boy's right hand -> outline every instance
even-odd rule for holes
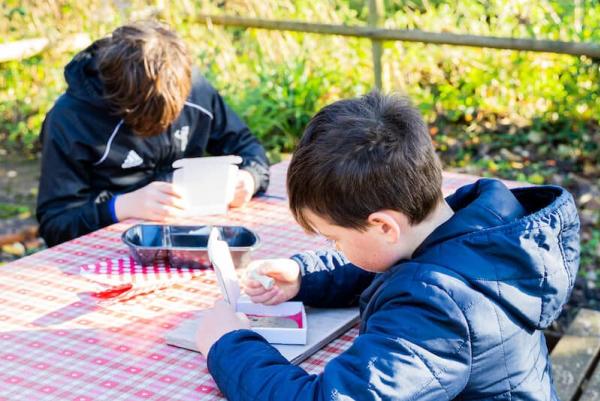
[[[135,218],[149,220],[162,220],[174,217],[178,217],[185,208],[185,204],[181,193],[172,183],[155,181],[135,191],[119,195],[116,199],[115,204],[115,213],[119,221],[129,218]]]
[[[281,303],[293,298],[299,293],[301,278],[299,264],[291,259],[280,258],[278,259],[269,259],[257,260],[250,263],[247,268],[248,271],[256,269],[259,274],[273,278],[276,282],[271,289],[267,289],[258,281],[254,280],[246,275],[244,282],[244,287],[246,294],[250,296],[252,302],[268,305],[273,305]]]

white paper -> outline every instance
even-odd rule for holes
[[[182,159],[175,161],[172,166],[176,169],[173,174],[173,184],[182,190],[187,207],[184,215],[189,216],[196,216],[216,214],[223,214],[227,212],[228,205],[233,198],[238,168],[236,164],[243,162],[240,156],[220,156],[218,157],[206,157]]]
[[[307,324],[310,328],[308,331],[307,341],[305,345],[294,345],[272,344],[291,363],[298,364],[323,347],[347,331],[359,321],[359,313],[358,308],[337,308],[333,309],[315,308],[306,308]],[[166,333],[165,337],[167,344],[178,347],[194,351],[199,352],[196,345],[196,336],[198,329],[198,324],[202,311],[200,311],[192,318],[185,321],[180,325],[174,329]]]
[[[233,261],[229,249],[228,244],[220,239],[219,230],[216,228],[212,228],[209,238],[207,247],[209,258],[212,264],[217,277],[218,282],[225,300],[227,302],[235,308],[241,292]]]
[[[302,314],[302,327],[296,328],[262,327],[255,327],[251,329],[260,334],[268,341],[275,344],[306,344],[308,324],[304,307],[301,302],[286,302],[276,305],[269,305],[255,304],[246,296],[241,296],[241,290],[229,248],[227,243],[220,239],[218,228],[212,228],[207,245],[209,259],[214,269],[221,292],[226,301],[237,311],[245,313],[266,316],[288,316]]]

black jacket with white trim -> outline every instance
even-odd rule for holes
[[[65,76],[68,86],[66,93],[61,96],[46,116],[40,136],[43,145],[41,173],[37,206],[37,216],[42,237],[51,246],[90,232],[113,223],[109,202],[116,194],[130,192],[157,180],[170,181],[172,174],[172,163],[180,158],[202,156],[207,153],[213,155],[239,155],[244,159],[240,167],[252,174],[256,182],[255,193],[266,190],[269,179],[268,161],[262,146],[236,114],[228,107],[215,89],[194,70],[191,92],[179,117],[160,135],[146,138],[136,135],[112,110],[102,96],[103,90],[96,66],[95,54],[99,45],[99,40],[77,55],[65,68]]]

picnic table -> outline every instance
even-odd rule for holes
[[[139,221],[127,220],[0,267],[0,401],[31,400],[91,401],[98,400],[219,400],[223,399],[208,371],[205,360],[200,354],[166,345],[164,339],[165,333],[192,315],[193,311],[210,306],[219,294],[213,270],[201,270],[189,280],[158,291],[110,304],[103,304],[89,294],[97,290],[97,284],[81,276],[80,266],[128,257],[128,250],[121,240],[121,232]],[[253,258],[286,257],[300,251],[326,247],[323,238],[307,236],[294,221],[288,209],[285,187],[286,162],[271,167],[271,184],[266,195],[253,199],[246,208],[230,210],[226,216],[210,216],[182,222],[188,224],[244,225],[256,231],[262,239],[262,246],[253,253]],[[320,373],[327,362],[348,348],[358,333],[358,328],[354,327],[303,362],[300,366],[310,373]],[[474,181],[479,177],[450,173],[444,173],[444,194],[450,194],[463,185]]]

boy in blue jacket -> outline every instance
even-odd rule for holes
[[[322,109],[309,124],[289,166],[287,184],[290,206],[295,219],[309,232],[319,234],[335,243],[336,251],[309,252],[284,259],[259,261],[263,273],[275,278],[277,285],[268,291],[254,281],[248,281],[246,290],[255,302],[274,304],[294,298],[314,307],[346,306],[359,303],[361,315],[360,333],[350,348],[329,362],[320,375],[311,375],[288,362],[225,303],[219,302],[205,315],[197,336],[198,345],[219,388],[229,400],[557,400],[543,331],[557,316],[571,293],[579,262],[579,221],[572,197],[560,187],[542,186],[510,190],[498,180],[484,179],[459,189],[453,196],[443,199],[441,168],[421,116],[405,99],[372,93],[361,98],[339,101]]]

